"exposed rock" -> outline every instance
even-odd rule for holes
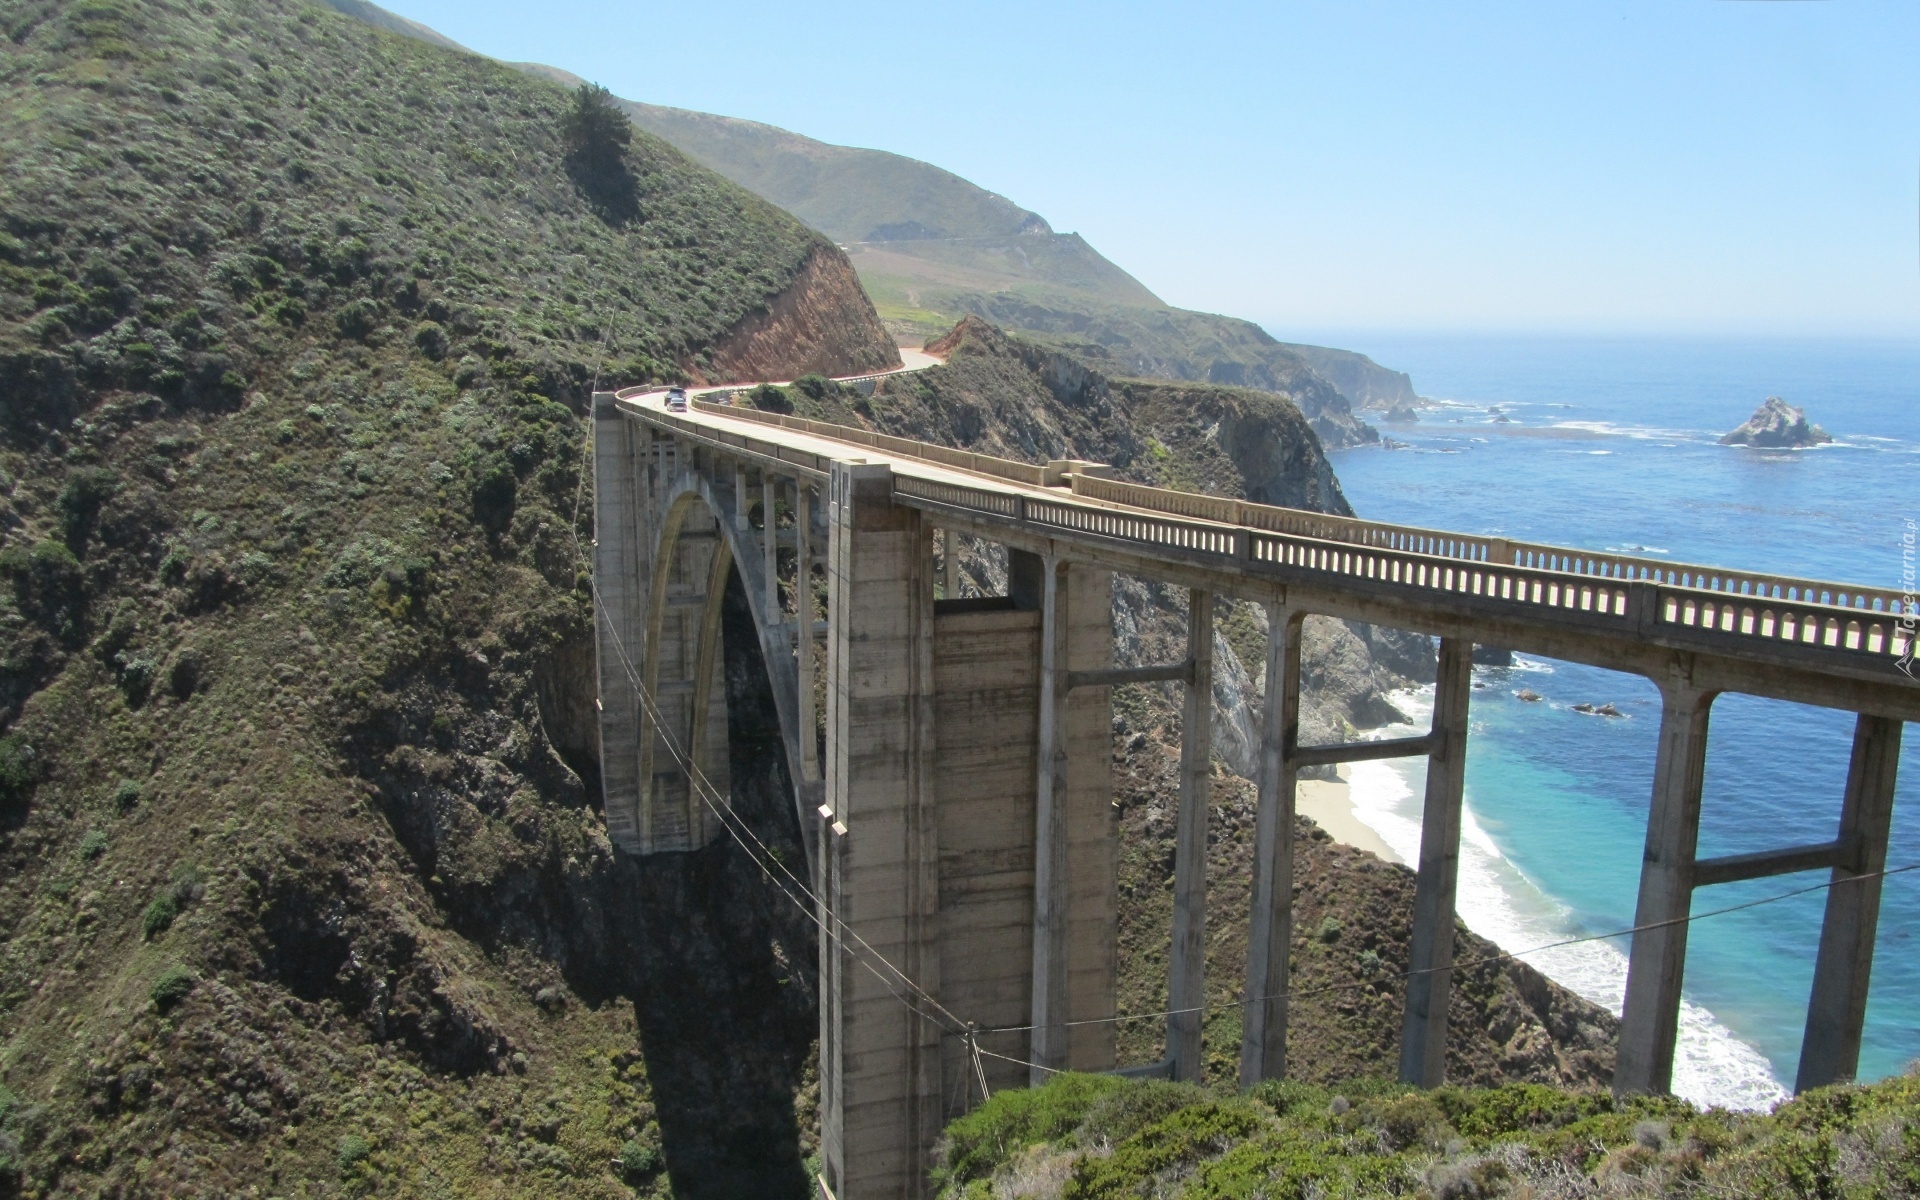
[[[889,369],[901,365],[897,349],[879,324],[877,314],[845,256],[837,247],[816,244],[793,282],[761,311],[743,320],[712,348],[694,373],[711,382],[792,379],[806,374],[845,375]]]
[[[1382,419],[1389,423],[1401,424],[1414,423],[1419,420],[1417,412],[1409,405],[1402,403],[1387,410]]]
[[[1502,667],[1512,667],[1514,659],[1512,651],[1504,647],[1489,645],[1475,645],[1471,654],[1472,663],[1477,666]]]
[[[1773,396],[1767,398],[1744,424],[1718,439],[1721,445],[1743,445],[1761,448],[1802,448],[1832,442],[1833,438],[1821,427],[1809,424],[1802,409],[1789,405],[1781,397]]]
[[[1529,689],[1523,689],[1516,693],[1516,698],[1525,703],[1535,703],[1540,702],[1543,698],[1541,695]]]

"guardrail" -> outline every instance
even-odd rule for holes
[[[1898,617],[1904,609],[1903,592],[1705,566],[1413,527],[1161,489],[1114,480],[1075,475],[1071,481],[1075,495],[1260,529],[1358,545],[1630,582],[1642,581],[1764,600],[1819,604]]]
[[[895,495],[1029,526],[1178,554],[1260,573],[1301,576],[1328,586],[1348,582],[1414,602],[1444,596],[1486,603],[1508,618],[1532,615],[1595,632],[1676,640],[1721,653],[1775,648],[1796,657],[1835,655],[1852,665],[1906,659],[1915,631],[1898,592],[1754,573],[1714,569],[1373,522],[1157,488],[1075,473],[1042,496],[994,486],[995,479],[1035,489],[1047,486],[1048,468],[807,419],[695,400],[698,411],[826,438],[981,475],[979,487],[896,472]],[[650,422],[824,474],[832,457],[707,426],[680,415],[646,409]]]
[[[1731,595],[1645,577],[1585,575],[1557,568],[1472,558],[1474,540],[1420,530],[1385,529],[1400,542],[1433,550],[1359,544],[1211,519],[1210,514],[1295,512],[1215,497],[1178,495],[1206,515],[1195,519],[1008,494],[897,475],[895,494],[1083,535],[1227,560],[1221,563],[1307,578],[1326,586],[1349,582],[1416,601],[1444,596],[1488,603],[1501,616],[1524,618],[1529,614],[1618,636],[1661,636],[1721,652],[1765,647],[1835,653],[1856,663],[1863,659],[1886,664],[1906,656],[1914,633],[1898,613],[1778,597]],[[1101,498],[1112,504],[1139,485],[1108,486],[1101,480]],[[1824,594],[1846,593],[1837,585],[1819,585]]]

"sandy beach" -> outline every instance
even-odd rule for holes
[[[1399,858],[1374,831],[1356,817],[1350,798],[1348,783],[1343,779],[1339,781],[1299,780],[1296,797],[1297,811],[1315,822],[1337,842],[1369,851],[1389,862],[1401,862]]]

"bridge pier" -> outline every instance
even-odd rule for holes
[[[1903,725],[1889,718],[1860,714],[1857,721],[1839,831],[1839,843],[1850,848],[1850,862],[1833,866],[1795,1088],[1796,1092],[1853,1080],[1857,1071],[1885,867]]]
[[[1421,838],[1398,1078],[1423,1087],[1438,1087],[1444,1082],[1446,1039],[1456,912],[1459,844],[1463,815],[1466,745],[1471,687],[1471,642],[1447,637],[1440,640],[1423,812]]]
[[[1678,1026],[1703,785],[1709,711],[1714,695],[1682,679],[1661,680],[1662,714],[1642,872],[1631,947],[1613,1092],[1617,1095],[1669,1092]]]
[[[1199,1083],[1203,1077],[1203,1051],[1207,833],[1211,778],[1213,595],[1207,590],[1189,589],[1187,676],[1182,722],[1179,808],[1176,825],[1174,905],[1169,964],[1169,996],[1166,1051],[1172,1079]]]
[[[1265,687],[1257,791],[1255,852],[1239,1082],[1246,1089],[1264,1080],[1285,1078],[1292,937],[1292,889],[1298,768],[1294,757],[1285,751],[1298,740],[1303,613],[1269,603]]]
[[[642,457],[643,438],[650,453],[651,431],[628,420],[618,409],[613,393],[595,393],[593,399],[594,441],[596,637],[602,779],[609,838],[621,843],[636,839],[639,784],[640,701],[628,673],[637,667],[632,659],[645,639],[643,598],[646,587],[646,550],[641,540],[642,496],[646,494],[646,467]]]
[[[822,851],[833,936],[821,941],[823,1167],[829,1187],[840,1197],[917,1196],[924,1185],[927,1152],[941,1125],[938,1084],[939,1019],[925,997],[939,993],[939,965],[928,938],[937,903],[937,883],[927,868],[938,852],[922,740],[932,735],[926,701],[930,693],[931,572],[919,512],[891,504],[892,473],[884,465],[834,464],[829,572],[831,627],[828,645],[828,746]]]

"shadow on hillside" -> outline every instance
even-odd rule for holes
[[[662,1134],[664,1156],[676,1196],[700,1200],[751,1196],[799,1200],[811,1194],[793,1102],[811,1063],[817,1028],[817,949],[807,917],[778,891],[742,847],[725,835],[703,850],[633,861],[636,961],[631,978],[641,1046]],[[736,574],[729,582],[723,616],[734,810],[791,865],[804,862],[772,697],[745,597]]]

